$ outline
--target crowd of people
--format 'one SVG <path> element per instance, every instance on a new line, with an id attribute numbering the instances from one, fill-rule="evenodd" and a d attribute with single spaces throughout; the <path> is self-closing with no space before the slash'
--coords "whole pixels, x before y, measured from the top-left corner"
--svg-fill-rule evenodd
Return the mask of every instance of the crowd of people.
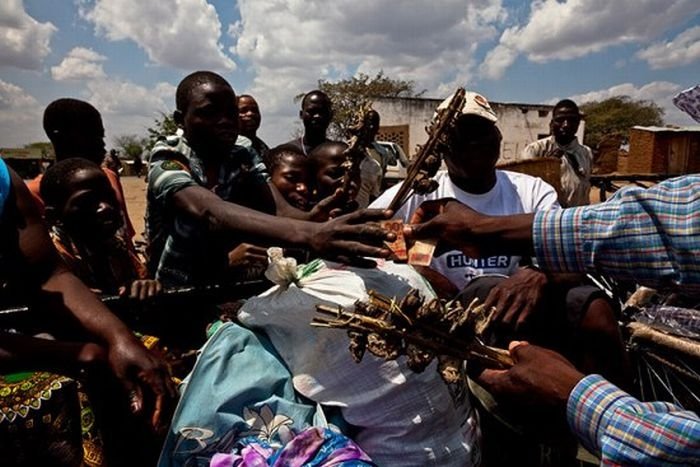
<path id="1" fill-rule="evenodd" d="M 25 182 L 0 161 L 0 232 L 3 236 L 3 308 L 28 304 L 31 320 L 3 322 L 0 347 L 0 452 L 15 465 L 155 465 L 178 398 L 177 386 L 185 375 L 173 370 L 173 361 L 202 344 L 220 310 L 206 303 L 179 303 L 145 329 L 130 328 L 96 297 L 95 293 L 121 296 L 130 303 L 148 303 L 167 290 L 262 280 L 269 262 L 268 247 L 280 247 L 304 264 L 317 258 L 366 267 L 393 257 L 388 244 L 397 237 L 379 223 L 392 218 L 404 220 L 406 239 L 437 239 L 437 250 L 429 266 L 416 267 L 440 298 L 470 302 L 475 298 L 497 309 L 497 331 L 490 345 L 509 349 L 515 364 L 510 370 L 470 370 L 472 379 L 498 398 L 518 404 L 554 408 L 553 424 L 567 422 L 573 436 L 606 465 L 697 465 L 700 461 L 700 419 L 693 413 L 663 402 L 643 403 L 631 396 L 632 377 L 618 323 L 617 303 L 586 279 L 585 272 L 602 273 L 621 280 L 697 295 L 700 291 L 697 213 L 700 209 L 700 180 L 692 175 L 668 181 L 646 190 L 625 190 L 607 202 L 588 206 L 593 153 L 575 138 L 582 116 L 575 102 L 566 99 L 553 106 L 550 136 L 526 146 L 522 158 L 553 157 L 561 160 L 561 191 L 534 176 L 496 169 L 502 141 L 497 116 L 484 97 L 471 91 L 446 137 L 450 151 L 436 177 L 438 190 L 426 195 L 414 195 L 395 213 L 386 210 L 400 186 L 381 191 L 388 154 L 375 142 L 380 125 L 380 114 L 370 110 L 370 142 L 366 157 L 350 174 L 346 163 L 347 143 L 327 138 L 334 111 L 329 96 L 315 89 L 301 99 L 302 136 L 272 147 L 258 137 L 262 113 L 253 95 L 238 95 L 219 74 L 200 70 L 185 77 L 176 88 L 174 117 L 179 133 L 162 136 L 152 149 L 148 165 L 145 252 L 137 248 L 120 180 L 106 151 L 101 113 L 86 101 L 60 98 L 45 108 L 43 127 L 55 151 L 56 163 L 36 179 Z M 373 465 L 356 427 L 334 432 L 319 424 L 275 444 L 263 436 L 237 450 L 234 440 L 219 440 L 218 452 L 197 452 L 213 465 Z M 257 352 L 261 374 L 278 367 L 287 372 L 265 338 L 240 327 L 246 345 Z M 163 345 L 175 327 L 202 338 L 185 350 Z M 495 465 L 495 454 L 472 445 L 466 447 L 473 464 Z M 258 377 L 250 391 L 279 393 L 276 385 Z M 397 456 L 393 465 L 411 464 Z M 347 352 L 345 343 L 339 343 L 337 352 Z M 202 432 L 187 439 L 205 439 Z"/>

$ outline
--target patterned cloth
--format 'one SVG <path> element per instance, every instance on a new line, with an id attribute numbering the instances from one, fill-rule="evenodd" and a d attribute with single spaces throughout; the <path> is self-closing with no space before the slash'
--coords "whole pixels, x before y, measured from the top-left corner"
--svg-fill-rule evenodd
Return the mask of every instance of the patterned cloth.
<path id="1" fill-rule="evenodd" d="M 581 380 L 570 394 L 567 405 L 567 419 L 572 430 L 587 449 L 600 455 L 601 465 L 618 466 L 641 465 L 700 465 L 700 419 L 695 413 L 683 410 L 669 403 L 663 402 L 642 403 L 621 390 L 598 375 L 589 375 Z"/>
<path id="2" fill-rule="evenodd" d="M 119 232 L 110 240 L 109 244 L 103 245 L 98 252 L 90 251 L 82 245 L 77 244 L 62 230 L 57 226 L 52 226 L 49 232 L 54 245 L 59 254 L 71 271 L 92 289 L 98 290 L 104 293 L 117 293 L 122 286 L 128 286 L 135 280 L 148 278 L 146 268 L 132 248 L 128 248 L 131 243 L 120 236 Z"/>
<path id="3" fill-rule="evenodd" d="M 673 97 L 673 102 L 676 107 L 685 112 L 696 121 L 700 123 L 700 85 L 695 86 L 685 90 Z"/>
<path id="4" fill-rule="evenodd" d="M 265 466 L 284 467 L 292 465 L 311 465 L 321 467 L 357 467 L 374 465 L 366 454 L 353 442 L 343 435 L 322 427 L 312 427 L 303 431 L 280 449 L 276 449 L 265 441 L 254 437 L 245 438 L 239 442 L 233 454 L 215 454 L 210 463 L 210 467 L 252 467 Z"/>
<path id="5" fill-rule="evenodd" d="M 253 189 L 270 181 L 261 157 L 238 145 L 222 162 L 216 183 L 209 183 L 205 175 L 203 161 L 188 145 L 184 137 L 172 136 L 158 142 L 152 150 L 149 171 L 148 202 L 146 220 L 148 237 L 150 244 L 148 271 L 167 286 L 179 285 L 205 281 L 209 278 L 214 277 L 225 267 L 226 257 L 207 235 L 206 226 L 191 218 L 177 214 L 173 205 L 173 197 L 178 191 L 191 186 L 212 186 L 211 190 L 223 200 L 245 204 L 244 197 L 254 197 Z"/>
<path id="6" fill-rule="evenodd" d="M 561 145 L 555 141 L 554 135 L 534 142 L 525 147 L 520 157 L 521 160 L 532 159 L 543 157 L 558 157 L 561 161 L 561 182 L 562 192 L 559 200 L 562 207 L 569 207 L 586 205 L 590 204 L 590 180 L 592 169 L 593 157 L 590 148 L 579 143 L 576 137 L 568 145 Z"/>
<path id="7" fill-rule="evenodd" d="M 242 135 L 239 135 L 236 141 L 236 144 L 245 148 L 255 153 L 260 159 L 264 161 L 269 150 L 269 146 L 262 140 L 257 136 L 252 140 L 249 138 Z"/>
<path id="8" fill-rule="evenodd" d="M 536 212 L 533 227 L 533 239 L 539 267 L 550 271 L 579 272 L 595 272 L 659 289 L 667 288 L 680 291 L 685 295 L 700 295 L 700 176 L 692 175 L 667 180 L 648 189 L 634 187 L 619 191 L 605 203 L 571 209 L 542 211 Z"/>

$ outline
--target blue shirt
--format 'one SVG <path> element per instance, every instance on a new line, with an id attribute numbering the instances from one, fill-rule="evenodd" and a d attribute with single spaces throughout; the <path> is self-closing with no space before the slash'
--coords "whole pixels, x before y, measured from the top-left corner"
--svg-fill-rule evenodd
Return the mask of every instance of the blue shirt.
<path id="1" fill-rule="evenodd" d="M 619 191 L 605 203 L 569 209 L 541 211 L 536 212 L 533 225 L 533 240 L 538 264 L 542 269 L 554 272 L 595 272 L 623 280 L 627 280 L 659 289 L 679 290 L 686 295 L 700 295 L 700 175 L 690 175 L 667 180 L 647 189 L 634 187 Z"/>

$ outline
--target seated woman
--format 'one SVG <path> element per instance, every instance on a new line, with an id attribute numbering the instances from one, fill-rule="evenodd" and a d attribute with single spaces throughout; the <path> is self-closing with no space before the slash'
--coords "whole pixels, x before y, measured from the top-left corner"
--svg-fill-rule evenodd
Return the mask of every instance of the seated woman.
<path id="1" fill-rule="evenodd" d="M 0 305 L 30 304 L 29 320 L 6 317 L 1 327 L 23 330 L 28 334 L 53 333 L 63 340 L 51 340 L 0 331 L 0 441 L 4 461 L 17 465 L 100 465 L 103 461 L 100 441 L 91 437 L 94 420 L 104 414 L 93 413 L 81 406 L 83 399 L 69 386 L 72 381 L 55 373 L 74 375 L 89 368 L 88 375 L 99 374 L 100 390 L 109 389 L 103 400 L 108 401 L 112 412 L 121 413 L 122 418 L 129 418 L 131 413 L 143 413 L 145 408 L 153 408 L 152 425 L 160 426 L 163 409 L 175 395 L 164 361 L 147 351 L 122 322 L 113 315 L 58 259 L 29 192 L 21 179 L 0 160 L 0 253 L 0 280 L 3 284 Z M 148 458 L 143 444 L 148 434 L 131 426 L 129 453 Z M 111 431 L 116 436 L 105 439 L 105 448 L 113 454 L 120 453 L 116 431 Z M 41 370 L 52 373 L 25 373 L 29 370 Z"/>

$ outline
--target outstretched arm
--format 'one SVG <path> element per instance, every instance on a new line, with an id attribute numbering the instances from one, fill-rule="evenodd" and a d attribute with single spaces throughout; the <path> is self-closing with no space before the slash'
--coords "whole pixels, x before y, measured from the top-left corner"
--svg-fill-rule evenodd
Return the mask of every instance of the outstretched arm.
<path id="1" fill-rule="evenodd" d="M 370 210 L 360 211 L 346 215 L 321 223 L 305 221 L 290 218 L 273 216 L 224 201 L 215 194 L 200 186 L 188 186 L 176 192 L 172 197 L 176 210 L 181 213 L 203 221 L 214 231 L 233 231 L 247 236 L 256 242 L 284 246 L 297 246 L 308 247 L 321 256 L 335 256 L 340 255 L 382 257 L 387 257 L 392 252 L 383 246 L 383 241 L 389 239 L 390 235 L 373 222 L 387 218 L 388 213 L 380 210 Z"/>
<path id="2" fill-rule="evenodd" d="M 143 390 L 151 390 L 155 396 L 156 406 L 152 420 L 155 426 L 159 423 L 160 407 L 176 394 L 170 381 L 165 363 L 148 352 L 123 323 L 105 307 L 89 289 L 63 266 L 55 251 L 28 191 L 22 180 L 11 170 L 12 192 L 3 215 L 17 227 L 17 246 L 20 269 L 26 277 L 21 278 L 25 282 L 38 285 L 39 292 L 35 302 L 48 312 L 63 313 L 74 320 L 103 346 L 107 352 L 106 358 L 113 371 L 131 395 L 132 408 L 136 412 L 142 412 L 144 403 Z"/>

